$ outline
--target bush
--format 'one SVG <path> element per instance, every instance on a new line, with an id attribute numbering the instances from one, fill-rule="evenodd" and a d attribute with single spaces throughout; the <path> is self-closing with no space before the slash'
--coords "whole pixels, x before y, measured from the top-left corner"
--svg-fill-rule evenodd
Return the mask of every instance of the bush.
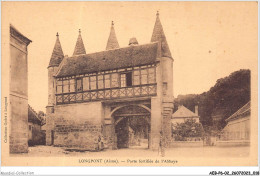
<path id="1" fill-rule="evenodd" d="M 204 131 L 202 125 L 200 123 L 196 123 L 196 121 L 192 119 L 189 119 L 183 123 L 177 123 L 172 129 L 172 133 L 176 141 L 186 141 L 191 138 L 200 138 L 204 136 Z"/>

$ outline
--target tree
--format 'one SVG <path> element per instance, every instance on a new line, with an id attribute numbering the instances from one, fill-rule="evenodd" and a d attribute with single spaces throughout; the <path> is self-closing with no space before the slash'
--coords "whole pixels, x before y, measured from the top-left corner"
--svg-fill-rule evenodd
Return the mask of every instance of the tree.
<path id="1" fill-rule="evenodd" d="M 199 112 L 200 120 L 205 130 L 207 126 L 211 126 L 217 130 L 220 130 L 224 128 L 226 124 L 225 120 L 239 109 L 249 101 L 250 101 L 250 79 L 251 75 L 250 70 L 246 69 L 242 69 L 232 73 L 228 76 L 217 80 L 215 85 L 208 91 L 201 94 L 197 94 L 179 95 L 174 103 L 175 109 L 180 105 L 183 105 L 189 109 L 193 110 L 194 106 L 197 105 L 199 106 Z M 214 116 L 214 112 L 218 112 L 217 116 L 221 116 L 220 123 L 214 124 L 212 117 Z"/>
<path id="2" fill-rule="evenodd" d="M 194 119 L 189 119 L 182 123 L 177 123 L 177 124 L 173 126 L 173 130 L 172 131 L 173 135 L 175 138 L 175 140 L 186 141 L 188 137 L 189 138 L 200 138 L 204 136 L 204 132 L 203 128 L 201 124 L 196 122 Z"/>
<path id="3" fill-rule="evenodd" d="M 41 125 L 44 125 L 46 122 L 46 116 L 44 112 L 43 111 L 39 111 L 38 113 L 38 117 L 39 117 L 41 121 Z"/>

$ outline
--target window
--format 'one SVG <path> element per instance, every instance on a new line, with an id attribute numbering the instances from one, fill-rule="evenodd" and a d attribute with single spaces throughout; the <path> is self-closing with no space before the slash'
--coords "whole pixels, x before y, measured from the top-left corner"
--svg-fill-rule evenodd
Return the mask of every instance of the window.
<path id="1" fill-rule="evenodd" d="M 97 89 L 96 80 L 96 76 L 91 76 L 90 79 L 90 89 L 93 90 Z"/>
<path id="2" fill-rule="evenodd" d="M 119 87 L 118 76 L 118 74 L 117 73 L 113 73 L 112 75 L 111 73 L 111 85 L 112 89 L 114 87 Z"/>
<path id="3" fill-rule="evenodd" d="M 140 70 L 135 70 L 133 74 L 134 76 L 133 84 L 136 85 L 140 85 Z"/>
<path id="4" fill-rule="evenodd" d="M 69 91 L 69 80 L 63 80 L 63 93 L 68 93 Z"/>
<path id="5" fill-rule="evenodd" d="M 61 81 L 57 81 L 57 94 L 62 93 L 62 79 Z"/>
<path id="6" fill-rule="evenodd" d="M 147 69 L 143 69 L 145 70 L 141 70 L 141 84 L 147 84 L 148 82 L 148 73 Z"/>
<path id="7" fill-rule="evenodd" d="M 104 87 L 104 76 L 103 75 L 99 75 L 98 78 L 98 89 L 103 89 Z"/>
<path id="8" fill-rule="evenodd" d="M 121 87 L 126 87 L 126 74 L 122 74 L 120 75 Z"/>
<path id="9" fill-rule="evenodd" d="M 105 76 L 105 88 L 110 88 L 110 75 L 108 74 L 106 75 Z"/>
<path id="10" fill-rule="evenodd" d="M 121 78 L 120 76 L 121 82 L 121 87 L 127 87 L 132 86 L 132 72 L 127 72 L 129 73 L 125 73 L 121 74 Z"/>
<path id="11" fill-rule="evenodd" d="M 76 84 L 77 92 L 79 92 L 83 90 L 82 87 L 82 79 L 80 78 L 81 79 L 76 79 Z"/>
<path id="12" fill-rule="evenodd" d="M 54 113 L 54 108 L 52 106 L 51 111 L 51 113 Z"/>
<path id="13" fill-rule="evenodd" d="M 83 90 L 86 91 L 90 89 L 89 77 L 84 77 L 83 80 Z"/>
<path id="14" fill-rule="evenodd" d="M 127 74 L 126 72 L 126 83 L 127 87 L 132 86 L 132 72 L 128 72 Z"/>
<path id="15" fill-rule="evenodd" d="M 148 71 L 148 83 L 150 84 L 155 83 L 155 68 L 149 68 Z"/>
<path id="16" fill-rule="evenodd" d="M 70 84 L 70 92 L 75 92 L 75 79 L 71 79 L 69 80 Z"/>
<path id="17" fill-rule="evenodd" d="M 32 126 L 30 124 L 29 126 L 29 130 L 32 130 Z"/>
<path id="18" fill-rule="evenodd" d="M 167 91 L 167 82 L 163 82 L 163 95 L 166 95 Z"/>

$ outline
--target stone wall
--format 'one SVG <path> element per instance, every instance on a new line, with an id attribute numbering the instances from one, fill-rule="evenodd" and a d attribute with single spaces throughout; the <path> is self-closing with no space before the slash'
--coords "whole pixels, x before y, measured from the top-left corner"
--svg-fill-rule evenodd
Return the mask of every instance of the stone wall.
<path id="1" fill-rule="evenodd" d="M 203 147 L 203 141 L 173 141 L 171 142 L 169 147 Z"/>
<path id="2" fill-rule="evenodd" d="M 13 96 L 10 96 L 10 100 L 11 104 L 10 103 L 11 108 L 10 137 L 10 144 L 9 142 L 10 148 L 10 153 L 24 153 L 28 152 L 28 100 L 26 99 Z"/>
<path id="3" fill-rule="evenodd" d="M 221 147 L 227 147 L 242 146 L 250 146 L 250 140 L 233 140 L 229 141 L 216 141 L 216 146 Z"/>
<path id="4" fill-rule="evenodd" d="M 21 153 L 28 152 L 28 76 L 27 53 L 27 46 L 31 41 L 20 33 L 12 26 L 10 26 L 10 86 L 9 84 L 10 90 L 10 120 L 11 118 L 10 125 L 10 153 Z"/>
<path id="5" fill-rule="evenodd" d="M 98 139 L 102 136 L 101 132 L 102 128 L 101 124 L 94 124 L 90 121 L 81 121 L 81 123 L 75 123 L 75 121 L 71 120 L 66 120 L 63 118 L 58 118 L 55 120 L 54 135 L 54 146 L 61 146 L 74 149 L 91 150 L 98 150 Z"/>
<path id="6" fill-rule="evenodd" d="M 87 150 L 97 150 L 98 144 L 98 140 L 102 138 L 103 127 L 102 123 L 103 111 L 101 102 L 90 102 L 86 103 L 81 103 L 75 104 L 61 105 L 55 106 L 54 113 L 47 117 L 47 123 L 49 126 L 46 131 L 46 143 L 47 145 L 51 143 L 51 130 L 55 131 L 54 132 L 54 146 L 60 146 L 74 149 Z"/>

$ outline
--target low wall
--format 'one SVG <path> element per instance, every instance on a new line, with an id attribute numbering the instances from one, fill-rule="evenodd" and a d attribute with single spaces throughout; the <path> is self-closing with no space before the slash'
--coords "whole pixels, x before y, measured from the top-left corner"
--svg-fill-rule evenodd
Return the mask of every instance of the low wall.
<path id="1" fill-rule="evenodd" d="M 101 125 L 99 124 L 91 124 L 93 123 L 86 121 L 78 124 L 74 122 L 76 121 L 70 120 L 66 120 L 62 118 L 58 118 L 55 122 L 54 135 L 54 146 L 66 147 L 67 148 L 72 149 L 85 150 L 89 150 L 93 151 L 95 150 L 99 150 L 98 146 L 99 138 L 101 139 L 102 134 L 101 133 Z"/>
<path id="2" fill-rule="evenodd" d="M 250 146 L 250 141 L 248 140 L 232 140 L 228 141 L 216 141 L 216 146 L 224 147 L 235 146 Z"/>
<path id="3" fill-rule="evenodd" d="M 203 147 L 203 141 L 173 141 L 170 143 L 170 147 Z"/>

